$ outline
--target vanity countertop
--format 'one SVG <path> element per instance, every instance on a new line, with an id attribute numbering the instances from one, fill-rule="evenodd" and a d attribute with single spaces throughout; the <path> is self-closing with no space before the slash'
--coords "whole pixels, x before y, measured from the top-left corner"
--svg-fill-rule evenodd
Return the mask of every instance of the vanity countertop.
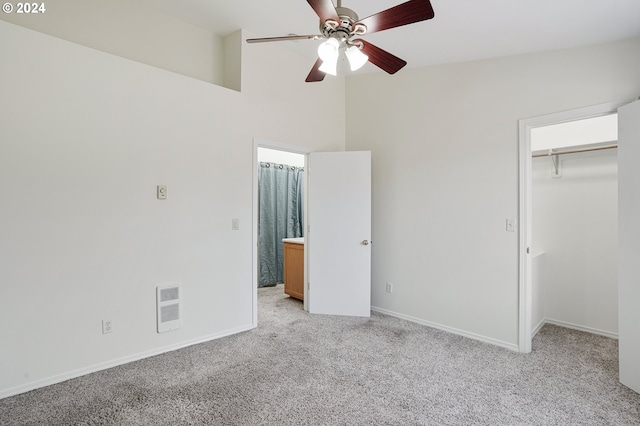
<path id="1" fill-rule="evenodd" d="M 282 240 L 283 242 L 287 243 L 304 244 L 304 237 L 299 237 L 297 238 L 286 238 Z"/>

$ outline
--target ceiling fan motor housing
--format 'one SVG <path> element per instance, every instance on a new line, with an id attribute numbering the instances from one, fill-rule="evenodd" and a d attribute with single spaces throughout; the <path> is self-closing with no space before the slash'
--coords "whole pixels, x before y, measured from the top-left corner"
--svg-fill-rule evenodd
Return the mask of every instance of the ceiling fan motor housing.
<path id="1" fill-rule="evenodd" d="M 320 21 L 320 29 L 324 36 L 328 38 L 335 38 L 342 42 L 347 42 L 349 38 L 355 35 L 363 35 L 366 31 L 366 27 L 362 24 L 353 25 L 359 20 L 358 15 L 351 9 L 343 7 L 337 7 L 336 11 L 341 22 L 336 22 L 332 20 Z"/>

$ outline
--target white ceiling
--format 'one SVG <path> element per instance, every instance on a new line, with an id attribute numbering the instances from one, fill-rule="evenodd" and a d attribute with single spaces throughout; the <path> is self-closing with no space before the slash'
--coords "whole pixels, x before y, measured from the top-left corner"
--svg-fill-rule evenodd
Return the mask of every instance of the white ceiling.
<path id="1" fill-rule="evenodd" d="M 406 60 L 409 67 L 458 62 L 596 44 L 640 36 L 640 0 L 431 0 L 435 15 L 434 19 L 365 36 L 366 40 Z M 305 0 L 139 0 L 149 5 L 220 35 L 225 35 L 242 28 L 252 37 L 267 37 L 294 34 L 318 34 L 319 19 Z M 399 4 L 404 0 L 343 0 L 343 6 L 351 8 L 362 18 Z M 310 58 L 311 68 L 319 41 L 278 42 Z M 363 72 L 372 72 L 379 69 L 368 63 Z"/>

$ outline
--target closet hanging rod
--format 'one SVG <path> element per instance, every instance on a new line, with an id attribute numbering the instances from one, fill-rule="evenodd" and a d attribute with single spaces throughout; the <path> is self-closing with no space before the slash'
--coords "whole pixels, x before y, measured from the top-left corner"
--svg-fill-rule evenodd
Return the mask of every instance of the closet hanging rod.
<path id="1" fill-rule="evenodd" d="M 559 151 L 554 151 L 550 150 L 546 152 L 541 152 L 531 154 L 533 158 L 548 156 L 561 155 L 565 154 L 578 153 L 616 148 L 619 146 L 616 142 L 611 144 L 603 145 L 592 147 L 578 148 Z"/>

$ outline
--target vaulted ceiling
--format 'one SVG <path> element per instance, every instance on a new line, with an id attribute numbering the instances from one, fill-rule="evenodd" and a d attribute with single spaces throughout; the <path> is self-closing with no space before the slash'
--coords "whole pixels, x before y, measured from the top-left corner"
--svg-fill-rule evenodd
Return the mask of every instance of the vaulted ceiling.
<path id="1" fill-rule="evenodd" d="M 640 0 L 431 0 L 435 15 L 434 19 L 367 35 L 366 40 L 406 60 L 410 67 L 465 61 L 597 44 L 640 36 Z M 240 1 L 200 0 L 140 0 L 148 5 L 222 36 L 242 28 L 252 37 L 267 37 L 294 34 L 318 34 L 319 19 L 305 0 L 244 0 Z M 402 0 L 343 0 L 342 5 L 353 10 L 362 18 L 402 3 Z M 316 58 L 316 48 L 320 41 L 282 41 L 282 46 L 312 58 Z M 375 72 L 380 70 L 368 63 L 361 72 Z"/>

